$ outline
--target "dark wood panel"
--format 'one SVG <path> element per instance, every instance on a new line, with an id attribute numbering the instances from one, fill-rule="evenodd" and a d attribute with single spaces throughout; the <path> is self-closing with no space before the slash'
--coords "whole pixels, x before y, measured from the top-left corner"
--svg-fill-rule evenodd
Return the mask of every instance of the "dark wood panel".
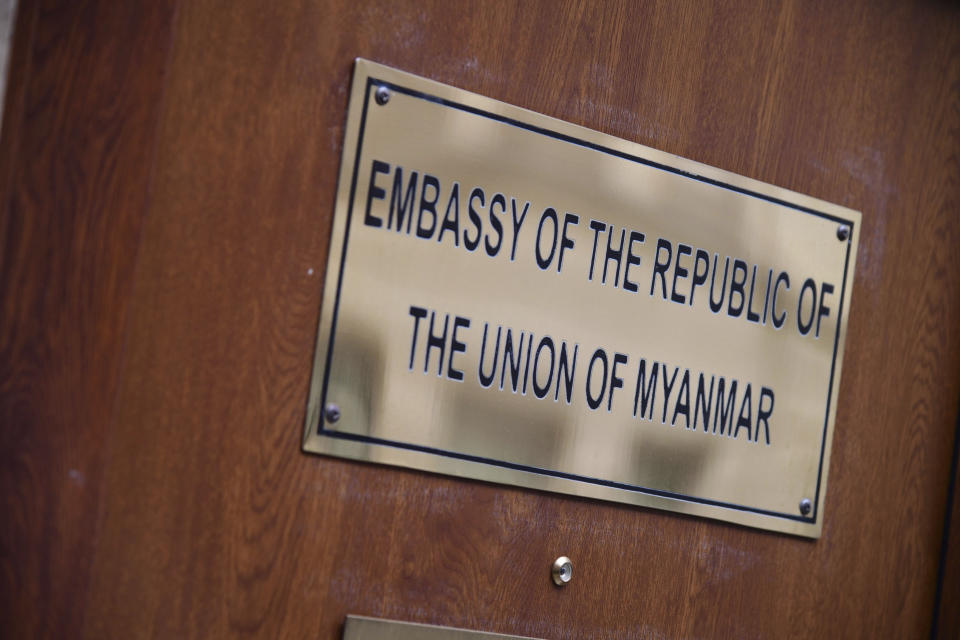
<path id="1" fill-rule="evenodd" d="M 0 634 L 23 638 L 76 636 L 82 627 L 94 552 L 106 450 L 141 225 L 146 206 L 149 172 L 171 30 L 171 5 L 100 2 L 36 2 L 20 1 L 0 164 L 2 219 L 0 245 Z"/>
<path id="2" fill-rule="evenodd" d="M 10 36 L 11 42 L 8 60 L 8 73 L 3 115 L 4 123 L 0 132 L 0 202 L 8 204 L 17 165 L 25 104 L 25 87 L 30 76 L 33 38 L 37 21 L 37 14 L 32 3 L 24 2 L 14 16 L 14 22 Z M 12 223 L 12 216 L 8 215 L 5 206 L 0 210 L 5 212 L 0 221 L 0 248 L 7 247 L 7 239 Z M 6 261 L 9 251 L 3 248 L 2 258 Z"/>
<path id="3" fill-rule="evenodd" d="M 940 640 L 946 640 L 960 637 L 960 413 L 958 413 L 953 455 L 952 484 L 950 488 L 951 493 L 947 507 L 946 522 L 943 537 L 943 543 L 938 589 L 938 598 L 935 606 L 934 621 L 934 633 L 930 635 Z"/>
<path id="4" fill-rule="evenodd" d="M 64 348 L 63 309 L 85 317 L 76 347 L 86 358 L 11 350 L 4 389 L 3 503 L 25 512 L 4 537 L 4 581 L 28 619 L 17 630 L 82 630 L 89 637 L 336 637 L 347 612 L 554 638 L 605 637 L 918 637 L 930 632 L 960 378 L 960 222 L 957 217 L 960 134 L 960 19 L 951 8 L 862 2 L 815 6 L 794 2 L 734 6 L 508 3 L 253 2 L 227 3 L 184 3 L 176 17 L 168 74 L 162 74 L 169 8 L 111 8 L 112 15 L 149 13 L 135 39 L 145 68 L 135 86 L 111 85 L 127 106 L 113 118 L 89 120 L 91 137 L 122 115 L 141 155 L 151 150 L 158 98 L 162 98 L 149 209 L 136 245 L 147 161 L 117 165 L 118 179 L 107 184 L 89 167 L 60 201 L 80 225 L 108 216 L 118 221 L 99 253 L 49 265 L 37 257 L 16 262 L 50 274 L 4 299 L 3 334 Z M 822 539 L 814 542 L 701 520 L 302 454 L 299 447 L 324 270 L 352 58 L 361 56 L 863 211 L 863 225 Z M 38 142 L 17 161 L 34 194 L 73 155 Z M 71 117 L 71 132 L 103 110 L 89 101 L 37 109 L 36 123 Z M 100 496 L 77 503 L 63 477 L 85 459 Z M 560 553 L 573 557 L 575 581 L 560 591 L 549 582 L 549 563 Z M 104 51 L 131 46 L 123 29 L 98 27 L 87 45 Z M 41 255 L 61 252 L 71 236 L 66 231 L 30 245 Z M 44 81 L 50 105 L 70 100 L 76 84 Z M 80 36 L 46 39 L 45 57 L 66 56 Z M 87 188 L 123 192 L 94 206 Z M 37 30 L 56 28 L 57 13 L 40 12 Z M 100 302 L 80 307 L 71 286 Z M 103 350 L 95 365 L 87 364 L 89 344 Z M 112 289 L 90 288 L 109 271 Z M 22 223 L 12 208 L 5 213 L 8 228 Z M 21 597 L 18 582 L 41 585 Z M 18 317 L 38 320 L 27 335 Z M 63 415 L 82 415 L 71 432 Z"/>

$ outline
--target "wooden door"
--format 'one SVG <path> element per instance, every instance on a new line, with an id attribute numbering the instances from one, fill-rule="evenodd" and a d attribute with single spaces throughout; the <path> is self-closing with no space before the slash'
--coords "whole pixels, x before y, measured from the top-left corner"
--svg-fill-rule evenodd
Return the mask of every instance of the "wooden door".
<path id="1" fill-rule="evenodd" d="M 548 638 L 921 637 L 930 634 L 938 601 L 942 637 L 958 633 L 957 545 L 943 554 L 960 383 L 960 12 L 946 3 L 646 3 L 278 1 L 142 2 L 20 0 L 0 150 L 0 635 L 19 638 L 208 637 L 338 638 L 348 613 Z M 353 59 L 359 56 L 861 211 L 863 220 L 822 537 L 815 541 L 666 513 L 303 454 L 300 447 Z M 576 578 L 561 590 L 549 581 L 550 564 L 561 553 L 574 559 Z"/>

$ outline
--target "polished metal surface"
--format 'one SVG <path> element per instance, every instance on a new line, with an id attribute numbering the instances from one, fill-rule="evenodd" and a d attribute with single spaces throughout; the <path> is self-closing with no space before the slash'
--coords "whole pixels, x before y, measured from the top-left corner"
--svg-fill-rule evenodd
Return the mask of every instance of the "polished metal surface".
<path id="1" fill-rule="evenodd" d="M 343 640 L 537 640 L 526 636 L 517 636 L 468 630 L 442 626 L 429 625 L 349 615 L 344 626 Z"/>
<path id="2" fill-rule="evenodd" d="M 307 451 L 675 511 L 812 537 L 820 534 L 861 214 L 847 209 L 360 59 L 354 73 L 304 438 Z M 337 422 L 322 419 L 328 403 L 340 407 Z M 797 512 L 803 498 L 812 500 L 809 513 Z"/>
<path id="3" fill-rule="evenodd" d="M 573 565 L 571 560 L 565 556 L 559 556 L 554 562 L 551 568 L 551 575 L 554 583 L 558 586 L 563 586 L 571 581 L 573 573 Z"/>

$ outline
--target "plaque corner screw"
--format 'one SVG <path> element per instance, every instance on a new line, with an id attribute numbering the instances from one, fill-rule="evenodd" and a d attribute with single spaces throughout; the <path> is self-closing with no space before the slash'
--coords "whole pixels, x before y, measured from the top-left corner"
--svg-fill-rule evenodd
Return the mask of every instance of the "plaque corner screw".
<path id="1" fill-rule="evenodd" d="M 332 423 L 336 423 L 340 419 L 341 415 L 341 411 L 338 405 L 334 403 L 328 403 L 325 408 L 324 413 L 325 418 L 328 422 Z"/>
<path id="2" fill-rule="evenodd" d="M 849 238 L 850 230 L 849 226 L 845 224 L 842 224 L 838 226 L 836 233 L 839 241 L 845 241 Z"/>
<path id="3" fill-rule="evenodd" d="M 558 586 L 565 586 L 572 578 L 573 565 L 571 560 L 565 556 L 559 556 L 554 562 L 551 571 L 553 582 Z"/>
<path id="4" fill-rule="evenodd" d="M 808 498 L 804 498 L 800 501 L 799 508 L 801 515 L 805 516 L 809 515 L 812 510 L 812 501 Z"/>
<path id="5" fill-rule="evenodd" d="M 375 95 L 376 102 L 380 105 L 384 105 L 388 103 L 391 97 L 390 89 L 382 85 L 377 88 Z"/>

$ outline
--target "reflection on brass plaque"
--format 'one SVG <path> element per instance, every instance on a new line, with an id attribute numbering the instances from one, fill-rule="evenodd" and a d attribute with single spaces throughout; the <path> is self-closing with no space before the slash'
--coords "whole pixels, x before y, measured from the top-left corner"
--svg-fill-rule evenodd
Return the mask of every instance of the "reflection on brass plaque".
<path id="1" fill-rule="evenodd" d="M 342 640 L 536 640 L 525 636 L 515 636 L 467 630 L 449 627 L 403 622 L 359 616 L 347 616 Z"/>
<path id="2" fill-rule="evenodd" d="M 819 537 L 860 221 L 860 213 L 359 59 L 353 79 L 304 442 L 307 451 L 665 509 L 811 537 Z"/>

